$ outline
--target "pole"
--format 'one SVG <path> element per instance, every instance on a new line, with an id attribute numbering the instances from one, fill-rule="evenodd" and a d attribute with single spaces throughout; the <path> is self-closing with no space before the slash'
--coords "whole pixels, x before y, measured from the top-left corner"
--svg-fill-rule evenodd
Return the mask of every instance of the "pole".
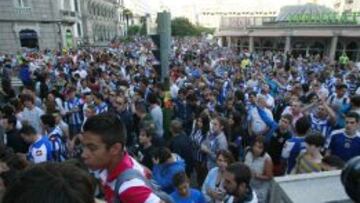
<path id="1" fill-rule="evenodd" d="M 164 82 L 165 80 L 169 78 L 169 57 L 171 41 L 171 16 L 169 12 L 163 11 L 165 12 L 159 13 L 158 14 L 158 33 L 160 36 L 160 46 L 161 76 L 161 81 Z"/>

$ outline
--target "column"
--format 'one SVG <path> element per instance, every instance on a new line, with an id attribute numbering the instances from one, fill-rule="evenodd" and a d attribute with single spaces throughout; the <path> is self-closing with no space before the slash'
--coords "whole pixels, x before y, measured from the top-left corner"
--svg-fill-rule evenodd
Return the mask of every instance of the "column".
<path id="1" fill-rule="evenodd" d="M 232 44 L 231 43 L 231 36 L 227 36 L 227 47 L 231 48 Z"/>
<path id="2" fill-rule="evenodd" d="M 254 37 L 253 36 L 249 36 L 249 50 L 250 54 L 252 52 L 254 52 Z"/>
<path id="3" fill-rule="evenodd" d="M 330 49 L 329 58 L 332 62 L 335 60 L 336 52 L 337 44 L 338 40 L 338 36 L 333 36 L 331 41 L 331 45 Z"/>
<path id="4" fill-rule="evenodd" d="M 291 37 L 290 36 L 286 36 L 285 46 L 284 51 L 286 53 L 290 51 L 291 51 Z"/>

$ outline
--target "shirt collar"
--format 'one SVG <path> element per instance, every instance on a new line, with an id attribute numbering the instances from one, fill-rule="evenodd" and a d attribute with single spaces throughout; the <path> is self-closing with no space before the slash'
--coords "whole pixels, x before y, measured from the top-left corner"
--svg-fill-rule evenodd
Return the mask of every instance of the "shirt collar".
<path id="1" fill-rule="evenodd" d="M 126 170 L 133 167 L 134 165 L 134 164 L 127 152 L 125 152 L 122 160 L 119 161 L 119 162 L 113 171 L 109 172 L 109 174 L 106 180 L 110 182 L 116 179 L 119 175 L 120 174 Z"/>

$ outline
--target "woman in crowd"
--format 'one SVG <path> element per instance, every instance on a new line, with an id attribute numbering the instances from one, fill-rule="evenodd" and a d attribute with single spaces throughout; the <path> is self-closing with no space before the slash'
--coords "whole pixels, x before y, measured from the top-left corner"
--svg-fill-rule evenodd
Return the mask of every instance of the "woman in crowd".
<path id="1" fill-rule="evenodd" d="M 266 203 L 268 199 L 268 195 L 270 186 L 270 181 L 273 176 L 273 164 L 270 155 L 266 152 L 265 145 L 265 141 L 263 136 L 257 136 L 249 149 L 245 155 L 245 159 L 244 163 L 250 168 L 253 175 L 251 182 L 251 186 L 256 192 L 260 203 Z"/>
<path id="2" fill-rule="evenodd" d="M 224 130 L 225 122 L 221 117 L 216 117 L 211 121 L 210 126 L 210 132 L 205 141 L 201 146 L 201 151 L 205 153 L 207 157 L 207 166 L 208 170 L 209 170 L 216 166 L 216 155 L 218 151 L 222 150 L 226 150 L 228 149 L 228 145 L 226 137 L 223 130 Z"/>
<path id="3" fill-rule="evenodd" d="M 220 150 L 217 154 L 216 156 L 216 160 L 217 166 L 211 169 L 208 174 L 202 186 L 202 191 L 204 195 L 207 202 L 210 203 L 218 203 L 222 202 L 225 198 L 226 194 L 223 186 L 224 182 L 224 177 L 223 177 L 226 167 L 234 162 L 234 159 L 231 152 L 224 150 Z"/>

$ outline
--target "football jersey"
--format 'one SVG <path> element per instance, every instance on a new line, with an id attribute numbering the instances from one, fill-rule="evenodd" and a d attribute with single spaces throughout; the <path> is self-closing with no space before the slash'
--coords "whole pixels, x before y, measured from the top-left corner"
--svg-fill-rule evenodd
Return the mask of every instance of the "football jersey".
<path id="1" fill-rule="evenodd" d="M 348 136 L 345 132 L 345 129 L 335 130 L 331 135 L 331 140 L 328 148 L 331 152 L 331 154 L 338 156 L 345 162 L 354 157 L 360 155 L 360 132 L 357 132 L 356 135 L 352 136 L 353 137 Z"/>
<path id="2" fill-rule="evenodd" d="M 49 141 L 51 142 L 52 146 L 52 152 L 53 160 L 58 162 L 62 162 L 66 160 L 68 157 L 68 150 L 66 144 L 64 136 L 63 138 L 63 133 L 61 129 L 59 127 L 55 127 L 48 135 Z"/>
<path id="3" fill-rule="evenodd" d="M 296 159 L 300 152 L 304 151 L 306 146 L 305 147 L 305 142 L 304 137 L 293 137 L 286 141 L 286 142 L 282 151 L 282 158 L 286 160 L 287 160 L 287 173 L 290 173 L 295 165 L 296 163 Z"/>
<path id="4" fill-rule="evenodd" d="M 49 161 L 53 160 L 52 159 L 52 146 L 47 136 L 42 136 L 44 137 L 41 137 L 36 141 L 34 143 L 30 145 L 28 155 L 28 160 L 34 163 L 39 163 Z"/>

